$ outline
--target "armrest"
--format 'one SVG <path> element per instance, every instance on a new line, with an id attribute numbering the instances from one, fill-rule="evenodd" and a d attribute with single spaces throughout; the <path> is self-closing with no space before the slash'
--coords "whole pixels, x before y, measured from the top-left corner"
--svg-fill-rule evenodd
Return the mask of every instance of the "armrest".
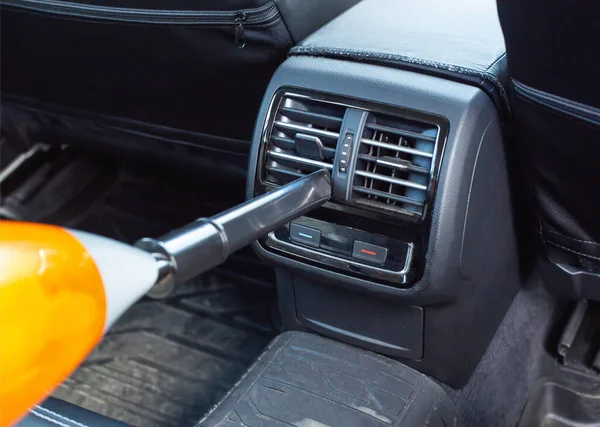
<path id="1" fill-rule="evenodd" d="M 508 113 L 508 102 L 505 89 L 506 67 L 504 40 L 498 17 L 495 0 L 424 0 L 420 1 L 404 0 L 364 0 L 315 33 L 291 50 L 291 55 L 310 55 L 365 62 L 410 70 L 445 78 L 479 87 L 491 97 L 501 112 Z"/>

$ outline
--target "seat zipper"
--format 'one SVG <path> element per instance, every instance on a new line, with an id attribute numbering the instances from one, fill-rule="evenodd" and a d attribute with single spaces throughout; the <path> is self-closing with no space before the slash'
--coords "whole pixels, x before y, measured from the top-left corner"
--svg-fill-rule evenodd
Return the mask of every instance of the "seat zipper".
<path id="1" fill-rule="evenodd" d="M 564 98 L 536 89 L 530 87 L 518 81 L 513 79 L 513 87 L 518 95 L 526 99 L 569 116 L 592 123 L 596 125 L 600 125 L 600 109 L 583 104 Z"/>
<path id="2" fill-rule="evenodd" d="M 273 21 L 278 15 L 278 9 L 273 1 L 257 8 L 247 9 L 236 11 L 203 11 L 136 9 L 92 5 L 56 0 L 1 0 L 0 5 L 4 7 L 32 10 L 37 12 L 108 21 L 116 21 L 132 23 L 180 25 L 230 25 L 234 27 L 234 42 L 240 49 L 246 46 L 245 26 L 261 25 Z"/>
<path id="3" fill-rule="evenodd" d="M 245 48 L 246 42 L 244 28 L 244 24 L 247 20 L 247 16 L 244 12 L 240 12 L 236 14 L 235 21 L 236 25 L 235 30 L 235 42 L 237 47 L 241 49 Z"/>

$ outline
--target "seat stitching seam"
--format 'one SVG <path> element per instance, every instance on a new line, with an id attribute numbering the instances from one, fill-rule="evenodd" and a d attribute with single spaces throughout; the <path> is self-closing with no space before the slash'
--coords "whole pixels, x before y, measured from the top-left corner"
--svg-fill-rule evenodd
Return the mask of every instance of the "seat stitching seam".
<path id="1" fill-rule="evenodd" d="M 600 257 L 598 257 L 590 255 L 580 252 L 574 250 L 558 244 L 551 241 L 547 241 L 545 242 L 568 251 L 579 255 L 597 260 L 599 260 L 600 262 Z"/>
<path id="2" fill-rule="evenodd" d="M 72 427 L 72 426 L 59 421 L 49 416 L 47 416 L 36 411 L 32 409 L 30 412 L 33 415 L 38 417 L 39 418 L 49 422 L 53 424 L 58 425 L 62 427 Z"/>
<path id="3" fill-rule="evenodd" d="M 504 59 L 506 56 L 506 52 L 501 55 L 495 60 L 487 67 L 486 71 L 488 71 L 493 67 L 500 61 Z"/>
<path id="4" fill-rule="evenodd" d="M 358 50 L 343 48 L 323 48 L 315 46 L 296 46 L 290 52 L 290 54 L 329 54 L 349 57 L 354 54 L 360 56 L 364 59 L 374 58 L 375 59 L 388 60 L 436 68 L 465 75 L 476 76 L 492 82 L 499 91 L 501 96 L 510 112 L 510 104 L 506 90 L 503 85 L 496 76 L 488 72 L 489 68 L 484 71 L 468 68 L 463 66 L 455 65 L 397 54 L 391 54 Z"/>
<path id="5" fill-rule="evenodd" d="M 88 425 L 78 422 L 65 416 L 59 414 L 53 411 L 43 407 L 39 405 L 36 405 L 36 409 L 39 409 L 45 412 L 57 417 L 58 418 L 76 425 L 80 427 L 89 427 Z"/>
<path id="6" fill-rule="evenodd" d="M 600 245 L 600 243 L 594 242 L 596 241 L 586 240 L 582 240 L 570 237 L 558 232 L 551 230 L 546 230 L 546 231 L 571 240 L 582 243 L 587 243 L 596 245 Z"/>

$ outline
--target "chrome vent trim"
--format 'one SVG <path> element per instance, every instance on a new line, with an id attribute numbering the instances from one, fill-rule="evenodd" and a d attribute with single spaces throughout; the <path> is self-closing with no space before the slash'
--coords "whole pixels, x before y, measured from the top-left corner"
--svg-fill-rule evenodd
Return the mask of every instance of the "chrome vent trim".
<path id="1" fill-rule="evenodd" d="M 272 122 L 267 124 L 265 136 L 264 165 L 262 172 L 262 181 L 268 184 L 278 186 L 322 168 L 332 170 L 343 120 L 347 107 L 337 104 L 315 99 L 310 97 L 286 92 L 280 98 L 271 108 L 275 109 Z"/>
<path id="2" fill-rule="evenodd" d="M 331 164 L 302 157 L 296 155 L 292 155 L 281 152 L 273 151 L 267 151 L 267 155 L 272 158 L 276 160 L 288 160 L 299 164 L 300 165 L 312 166 L 318 168 L 323 168 L 331 170 L 333 169 L 333 165 Z"/>
<path id="3" fill-rule="evenodd" d="M 384 280 L 388 280 L 397 283 L 407 283 L 412 266 L 415 248 L 413 243 L 407 243 L 408 247 L 404 266 L 401 271 L 397 271 L 389 270 L 370 265 L 353 260 L 343 258 L 311 249 L 307 247 L 296 245 L 279 239 L 273 231 L 267 235 L 265 240 L 267 245 L 278 249 L 289 254 L 302 256 L 304 258 L 317 262 L 322 262 L 327 259 L 328 265 L 348 271 L 353 272 L 360 271 L 364 274 Z"/>
<path id="4" fill-rule="evenodd" d="M 360 176 L 374 180 L 378 180 L 386 182 L 392 184 L 399 185 L 407 187 L 425 191 L 427 190 L 427 186 L 409 181 L 401 179 L 396 178 L 392 176 L 389 176 L 357 170 L 355 172 L 355 176 Z"/>
<path id="5" fill-rule="evenodd" d="M 332 201 L 342 211 L 346 205 L 358 215 L 390 215 L 417 222 L 426 218 L 433 204 L 439 171 L 448 132 L 448 121 L 443 117 L 430 113 L 369 101 L 351 99 L 336 95 L 294 88 L 281 88 L 272 98 L 262 130 L 257 173 L 259 191 L 277 187 L 322 168 L 331 171 L 335 189 Z M 336 151 L 348 132 L 355 134 L 346 174 L 341 168 L 343 150 Z M 318 153 L 297 150 L 299 145 L 316 143 L 319 147 Z M 357 111 L 363 114 L 361 120 L 357 119 Z"/>
<path id="6" fill-rule="evenodd" d="M 318 129 L 286 122 L 279 121 L 275 121 L 275 127 L 281 130 L 290 130 L 299 133 L 332 139 L 332 140 L 337 141 L 339 137 L 339 132 L 332 132 L 325 130 Z"/>

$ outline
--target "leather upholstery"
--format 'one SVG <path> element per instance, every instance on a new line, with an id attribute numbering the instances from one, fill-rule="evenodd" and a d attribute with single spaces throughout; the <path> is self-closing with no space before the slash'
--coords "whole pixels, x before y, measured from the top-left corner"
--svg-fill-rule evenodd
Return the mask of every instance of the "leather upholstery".
<path id="1" fill-rule="evenodd" d="M 361 0 L 275 0 L 284 21 L 291 35 L 293 41 L 297 43 L 305 38 L 341 13 L 358 3 Z"/>
<path id="2" fill-rule="evenodd" d="M 501 110 L 507 112 L 508 102 L 503 76 L 505 68 L 505 47 L 494 0 L 425 0 L 421 1 L 405 0 L 365 0 L 310 36 L 291 50 L 291 54 L 321 56 L 386 65 L 440 76 L 480 87 L 493 99 Z"/>
<path id="3" fill-rule="evenodd" d="M 125 7 L 151 9 L 156 9 L 158 10 L 171 7 L 181 10 L 207 10 L 217 11 L 230 10 L 235 11 L 239 10 L 259 7 L 264 5 L 271 0 L 204 0 L 200 1 L 196 0 L 175 0 L 168 2 L 161 0 L 69 0 L 76 3 L 115 7 Z"/>
<path id="4" fill-rule="evenodd" d="M 597 164 L 600 153 L 600 63 L 596 57 L 600 36 L 596 28 L 600 18 L 598 9 L 583 4 L 577 7 L 564 0 L 498 0 L 498 9 L 506 41 L 508 68 L 513 83 L 510 95 L 514 116 L 511 126 L 531 186 L 538 220 L 534 229 L 541 237 L 543 254 L 552 262 L 569 264 L 594 273 L 600 272 L 600 169 Z"/>
<path id="5" fill-rule="evenodd" d="M 47 400 L 31 409 L 30 414 L 15 426 L 18 427 L 54 427 L 58 426 L 65 427 L 127 427 L 127 424 L 108 418 L 64 401 L 49 397 Z"/>
<path id="6" fill-rule="evenodd" d="M 148 0 L 72 0 L 56 2 L 29 0 L 1 0 L 0 4 L 2 65 L 1 82 L 3 103 L 9 102 L 21 109 L 61 112 L 61 121 L 76 121 L 83 117 L 90 118 L 98 129 L 84 137 L 86 144 L 112 130 L 111 123 L 120 122 L 119 128 L 140 136 L 140 128 L 158 127 L 172 135 L 164 141 L 162 135 L 151 132 L 148 139 L 156 137 L 171 145 L 199 144 L 199 138 L 208 141 L 209 148 L 230 142 L 247 146 L 262 96 L 274 71 L 285 60 L 294 40 L 298 40 L 321 26 L 359 0 L 277 0 Z M 79 141 L 80 135 L 67 128 L 62 140 Z M 43 125 L 54 126 L 40 114 L 36 119 Z M 146 141 L 144 152 L 152 152 L 151 141 Z M 9 117 L 2 117 L 4 126 Z"/>

